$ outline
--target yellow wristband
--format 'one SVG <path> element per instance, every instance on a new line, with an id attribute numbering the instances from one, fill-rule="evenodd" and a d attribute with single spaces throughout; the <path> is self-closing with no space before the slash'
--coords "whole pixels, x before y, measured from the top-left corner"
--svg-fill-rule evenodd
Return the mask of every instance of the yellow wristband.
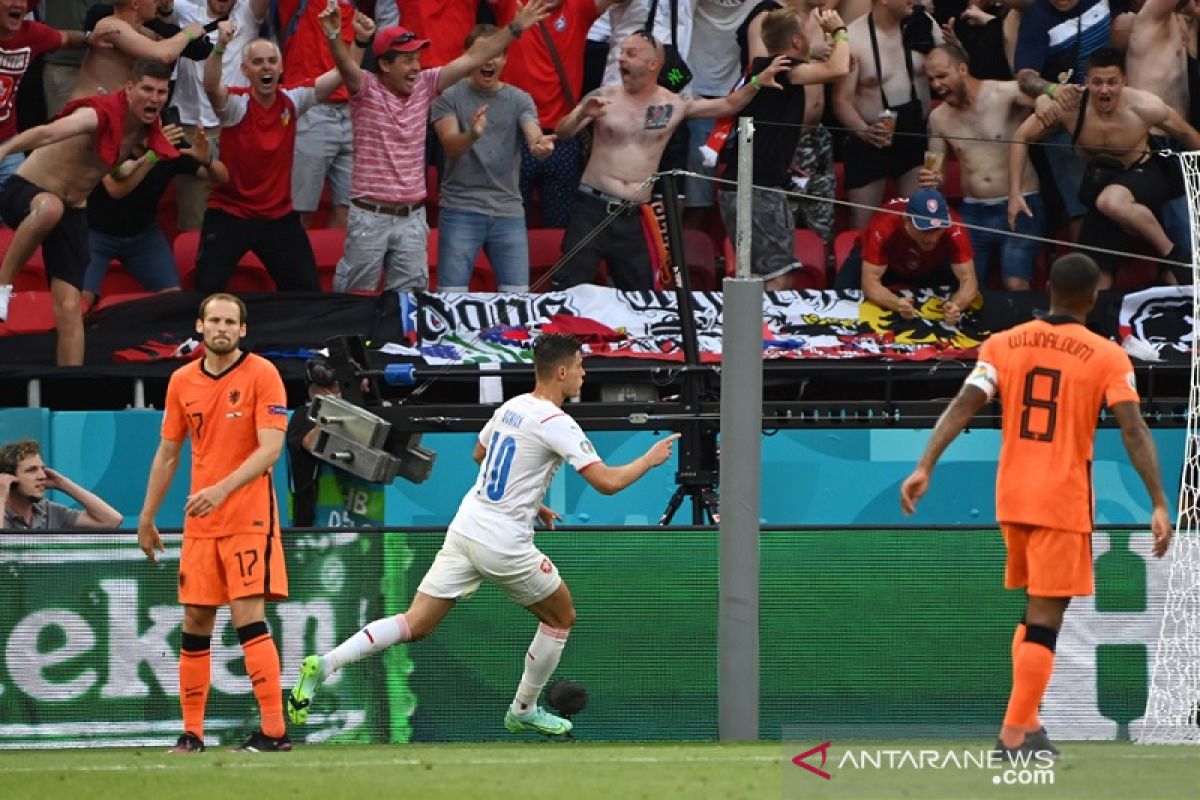
<path id="1" fill-rule="evenodd" d="M 1051 98 L 1053 98 L 1058 87 L 1058 84 L 1051 83 L 1047 85 L 1044 93 Z"/>
<path id="2" fill-rule="evenodd" d="M 150 150 L 145 153 L 145 161 L 153 167 L 159 160 L 157 155 L 154 151 Z"/>
<path id="3" fill-rule="evenodd" d="M 836 43 L 839 42 L 848 42 L 849 38 L 848 34 L 845 30 L 841 30 L 832 35 L 832 41 Z"/>
<path id="4" fill-rule="evenodd" d="M 219 45 L 215 45 L 212 49 L 212 53 L 218 55 L 218 56 L 223 55 L 226 51 L 224 46 Z"/>
<path id="5" fill-rule="evenodd" d="M 472 141 L 476 141 L 480 138 L 473 128 L 469 128 L 467 133 L 470 140 Z"/>
<path id="6" fill-rule="evenodd" d="M 752 75 L 749 81 L 749 85 L 753 87 L 755 90 L 759 90 L 761 87 L 761 85 L 757 75 Z"/>

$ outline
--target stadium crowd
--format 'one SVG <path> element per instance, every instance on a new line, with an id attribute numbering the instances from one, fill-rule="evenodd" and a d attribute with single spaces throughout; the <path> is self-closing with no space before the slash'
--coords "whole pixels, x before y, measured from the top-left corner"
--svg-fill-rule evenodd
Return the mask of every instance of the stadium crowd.
<path id="1" fill-rule="evenodd" d="M 196 288 L 205 291 L 539 290 L 599 281 L 624 289 L 653 289 L 662 255 L 655 172 L 680 168 L 694 288 L 717 288 L 721 258 L 732 273 L 736 201 L 736 116 L 755 117 L 752 265 L 770 288 L 861 288 L 870 300 L 905 317 L 915 313 L 897 287 L 953 286 L 945 312 L 953 323 L 982 288 L 1021 290 L 1043 286 L 1048 258 L 1072 242 L 1095 247 L 1104 288 L 1177 282 L 1191 255 L 1182 173 L 1173 151 L 1198 149 L 1197 0 L 861 0 L 378 0 L 113 0 L 0 0 L 0 215 L 9 227 L 0 239 L 0 323 L 15 292 L 46 292 L 59 333 L 59 364 L 82 363 L 84 312 L 120 294 Z M 573 253 L 546 282 L 545 273 L 565 252 Z"/>

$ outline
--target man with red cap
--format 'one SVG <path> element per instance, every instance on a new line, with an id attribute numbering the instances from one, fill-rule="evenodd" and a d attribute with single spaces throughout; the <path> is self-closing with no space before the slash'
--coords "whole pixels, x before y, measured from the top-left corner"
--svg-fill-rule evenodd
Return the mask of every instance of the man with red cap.
<path id="1" fill-rule="evenodd" d="M 424 209 L 426 124 L 431 103 L 437 95 L 507 48 L 508 44 L 546 16 L 549 0 L 530 0 L 504 29 L 476 41 L 468 51 L 442 68 L 421 69 L 421 51 L 431 43 L 399 25 L 375 34 L 373 21 L 360 13 L 355 18 L 356 43 L 363 44 L 372 37 L 377 73 L 362 70 L 342 39 L 337 19 L 321 17 L 337 68 L 349 92 L 354 142 L 354 164 L 345 252 L 337 265 L 333 286 L 335 292 L 374 291 L 379 287 L 381 264 L 384 270 L 384 290 L 423 290 L 428 284 L 427 242 L 428 229 Z"/>
<path id="2" fill-rule="evenodd" d="M 888 286 L 898 286 L 933 288 L 957 283 L 956 290 L 944 306 L 945 322 L 954 326 L 978 294 L 978 286 L 970 237 L 957 213 L 950 208 L 944 196 L 935 189 L 920 189 L 908 199 L 898 198 L 888 202 L 870 220 L 863 232 L 862 239 L 839 269 L 835 281 L 835 289 L 861 289 L 865 299 L 906 319 L 914 318 L 916 311 L 910 298 L 898 295 Z"/>

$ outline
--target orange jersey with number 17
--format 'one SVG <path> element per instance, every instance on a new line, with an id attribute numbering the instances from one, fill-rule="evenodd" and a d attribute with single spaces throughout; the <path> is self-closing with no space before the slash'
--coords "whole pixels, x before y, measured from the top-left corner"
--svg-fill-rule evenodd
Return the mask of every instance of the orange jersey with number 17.
<path id="1" fill-rule="evenodd" d="M 190 436 L 192 453 L 191 492 L 214 485 L 232 473 L 258 446 L 258 429 L 287 430 L 286 394 L 279 373 L 270 361 L 246 352 L 238 362 L 217 377 L 205 371 L 202 359 L 182 367 L 172 374 L 167 389 L 162 428 L 163 439 L 179 442 Z M 211 538 L 237 534 L 268 534 L 278 532 L 279 516 L 271 474 L 270 470 L 231 493 L 213 513 L 204 517 L 185 517 L 184 536 Z"/>
<path id="2" fill-rule="evenodd" d="M 1054 317 L 1029 322 L 990 336 L 981 348 L 978 364 L 966 381 L 992 396 L 999 393 L 1002 413 L 1002 441 L 996 489 L 997 521 L 1073 531 L 1092 532 L 1094 504 L 1091 470 L 1097 422 L 1102 405 L 1138 400 L 1132 365 L 1124 351 L 1116 344 L 1096 334 L 1069 317 Z"/>

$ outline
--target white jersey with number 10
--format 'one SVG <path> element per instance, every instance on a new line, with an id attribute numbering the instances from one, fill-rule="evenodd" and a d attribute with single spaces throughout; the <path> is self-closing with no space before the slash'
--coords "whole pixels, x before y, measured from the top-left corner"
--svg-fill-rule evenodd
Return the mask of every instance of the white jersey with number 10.
<path id="1" fill-rule="evenodd" d="M 525 394 L 509 400 L 498 409 L 480 433 L 479 442 L 487 451 L 475 483 L 461 503 L 450 530 L 504 554 L 521 554 L 532 545 L 534 519 L 552 480 L 564 459 L 579 471 L 601 460 L 584 432 L 568 414 L 551 402 Z"/>

